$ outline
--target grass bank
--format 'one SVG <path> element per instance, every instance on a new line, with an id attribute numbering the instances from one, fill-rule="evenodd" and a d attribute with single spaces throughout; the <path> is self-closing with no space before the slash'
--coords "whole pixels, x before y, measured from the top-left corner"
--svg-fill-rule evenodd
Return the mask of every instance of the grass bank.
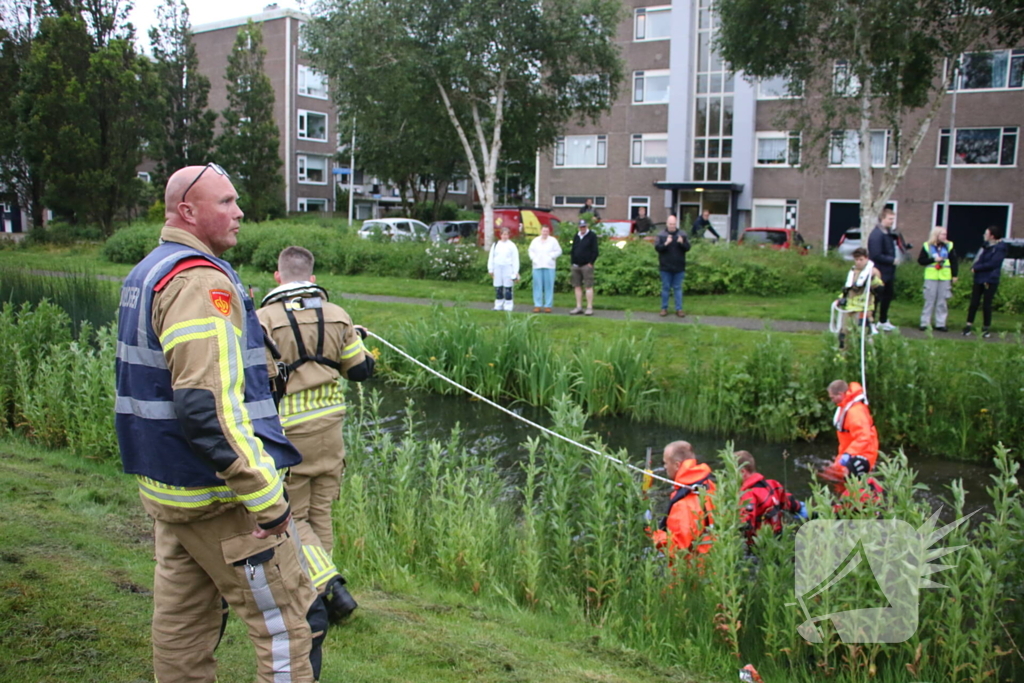
<path id="1" fill-rule="evenodd" d="M 94 462 L 69 452 L 42 449 L 11 437 L 0 439 L 0 504 L 6 517 L 0 545 L 0 679 L 8 683 L 62 683 L 70 680 L 139 683 L 152 680 L 149 624 L 152 607 L 152 524 L 142 512 L 133 482 L 110 462 Z M 350 586 L 361 606 L 349 623 L 328 633 L 322 683 L 361 682 L 430 683 L 464 681 L 491 683 L 605 681 L 632 683 L 695 681 L 680 668 L 654 663 L 649 657 L 605 642 L 605 633 L 587 624 L 491 603 L 427 582 L 403 582 L 400 588 L 362 573 Z M 251 681 L 255 674 L 250 645 L 240 622 L 233 617 L 218 653 L 220 681 Z"/>

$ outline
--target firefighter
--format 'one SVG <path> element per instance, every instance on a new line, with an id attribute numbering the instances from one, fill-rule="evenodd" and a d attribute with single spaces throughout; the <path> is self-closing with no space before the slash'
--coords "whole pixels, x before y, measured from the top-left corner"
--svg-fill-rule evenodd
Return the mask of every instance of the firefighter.
<path id="1" fill-rule="evenodd" d="M 227 603 L 246 624 L 257 655 L 258 682 L 313 682 L 319 677 L 321 644 L 327 623 L 326 612 L 305 569 L 281 471 L 300 462 L 301 456 L 284 435 L 269 388 L 269 357 L 253 303 L 231 265 L 218 257 L 236 243 L 242 213 L 237 204 L 238 196 L 226 172 L 215 164 L 182 168 L 169 178 L 165 191 L 166 219 L 159 245 L 130 272 L 121 291 L 116 369 L 116 429 L 125 472 L 136 476 L 144 509 L 155 521 L 155 571 L 152 634 L 155 678 L 162 683 L 212 683 L 217 679 L 214 652 L 223 631 Z"/>
<path id="2" fill-rule="evenodd" d="M 264 297 L 257 315 L 278 349 L 285 368 L 285 392 L 278 408 L 287 437 L 304 457 L 302 463 L 291 468 L 286 486 L 308 564 L 312 570 L 314 584 L 325 602 L 330 620 L 335 622 L 345 618 L 357 607 L 331 557 L 334 542 L 331 505 L 339 498 L 345 459 L 342 426 L 345 410 L 344 394 L 339 378 L 360 382 L 372 377 L 375 359 L 364 348 L 365 329 L 355 326 L 345 310 L 329 301 L 327 291 L 316 285 L 313 253 L 301 247 L 292 246 L 284 249 L 279 255 L 275 281 L 280 285 Z"/>
<path id="3" fill-rule="evenodd" d="M 748 544 L 752 544 L 760 528 L 766 524 L 770 525 L 776 534 L 781 533 L 783 522 L 783 513 L 787 512 L 804 520 L 808 518 L 805 504 L 788 492 L 780 482 L 767 478 L 757 472 L 755 459 L 748 451 L 738 451 L 734 454 L 743 477 L 740 499 L 742 528 L 747 539 Z"/>
<path id="4" fill-rule="evenodd" d="M 667 548 L 670 556 L 681 550 L 691 554 L 704 554 L 710 551 L 712 540 L 708 534 L 713 521 L 712 516 L 715 485 L 710 467 L 694 454 L 691 444 L 685 441 L 678 441 L 667 444 L 662 455 L 667 476 L 676 483 L 670 497 L 666 514 L 660 523 L 658 530 L 650 534 L 657 548 Z"/>

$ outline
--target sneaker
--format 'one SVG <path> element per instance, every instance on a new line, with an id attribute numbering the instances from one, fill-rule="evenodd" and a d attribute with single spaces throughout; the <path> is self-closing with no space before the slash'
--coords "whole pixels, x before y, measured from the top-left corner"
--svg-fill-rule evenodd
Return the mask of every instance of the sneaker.
<path id="1" fill-rule="evenodd" d="M 881 331 L 889 332 L 896 331 L 898 328 L 890 323 L 889 321 L 878 323 L 877 328 Z"/>
<path id="2" fill-rule="evenodd" d="M 873 335 L 877 335 L 879 332 L 879 326 L 873 323 L 870 326 L 870 334 Z"/>
<path id="3" fill-rule="evenodd" d="M 543 309 L 544 313 L 552 313 L 552 308 L 548 307 L 546 307 Z"/>
<path id="4" fill-rule="evenodd" d="M 583 309 L 579 307 L 575 307 L 569 311 L 569 315 L 579 315 L 583 313 Z"/>
<path id="5" fill-rule="evenodd" d="M 984 329 L 983 327 L 982 337 L 988 339 L 986 338 L 991 338 L 993 333 L 991 332 L 990 328 L 985 327 Z"/>
<path id="6" fill-rule="evenodd" d="M 661 309 L 658 316 L 665 317 L 668 315 L 667 309 Z"/>
<path id="7" fill-rule="evenodd" d="M 541 308 L 539 307 L 534 307 L 532 310 L 533 313 L 539 313 L 541 312 Z"/>
<path id="8" fill-rule="evenodd" d="M 944 326 L 940 326 L 935 328 L 935 331 L 944 333 L 948 332 L 948 328 Z"/>
<path id="9" fill-rule="evenodd" d="M 584 311 L 584 315 L 588 316 L 592 316 L 593 314 L 593 310 L 590 306 Z"/>
<path id="10" fill-rule="evenodd" d="M 963 336 L 971 336 L 973 330 L 973 326 L 970 324 L 968 324 L 964 327 L 962 332 Z"/>

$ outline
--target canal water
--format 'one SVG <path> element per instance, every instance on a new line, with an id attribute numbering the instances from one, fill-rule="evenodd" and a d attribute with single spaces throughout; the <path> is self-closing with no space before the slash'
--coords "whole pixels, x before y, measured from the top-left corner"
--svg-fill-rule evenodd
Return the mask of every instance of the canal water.
<path id="1" fill-rule="evenodd" d="M 537 430 L 485 404 L 463 395 L 446 396 L 404 388 L 375 378 L 364 385 L 366 389 L 379 392 L 382 398 L 380 420 L 376 428 L 394 432 L 400 439 L 404 431 L 408 400 L 413 400 L 417 440 L 446 442 L 452 429 L 458 423 L 463 433 L 462 442 L 475 453 L 492 453 L 496 462 L 514 478 L 518 475 L 518 463 L 526 457 L 526 440 L 539 434 Z M 612 453 L 624 448 L 629 462 L 643 467 L 647 447 L 653 448 L 655 466 L 661 466 L 661 450 L 667 443 L 677 440 L 689 440 L 698 454 L 706 455 L 714 468 L 718 453 L 732 439 L 736 450 L 748 450 L 755 456 L 760 473 L 784 483 L 798 497 L 807 495 L 813 484 L 810 472 L 835 459 L 837 445 L 833 434 L 822 434 L 816 442 L 771 443 L 741 435 L 710 435 L 652 422 L 635 421 L 627 418 L 590 418 L 586 430 L 598 435 L 610 448 Z M 948 483 L 958 478 L 963 480 L 967 493 L 967 510 L 988 506 L 991 500 L 985 490 L 995 469 L 989 466 L 949 460 L 914 451 L 907 451 L 911 465 L 918 473 L 917 481 L 929 487 L 928 497 L 935 506 L 949 499 Z M 551 420 L 546 410 L 523 405 L 511 406 L 512 411 L 549 428 Z M 355 413 L 353 404 L 359 400 L 353 386 L 348 386 L 350 416 Z"/>

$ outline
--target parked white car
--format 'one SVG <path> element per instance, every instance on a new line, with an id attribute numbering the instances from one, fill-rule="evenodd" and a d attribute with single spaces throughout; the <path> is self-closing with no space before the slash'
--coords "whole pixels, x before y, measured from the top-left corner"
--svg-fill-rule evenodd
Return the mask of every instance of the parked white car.
<path id="1" fill-rule="evenodd" d="M 866 241 L 862 239 L 860 228 L 850 228 L 845 233 L 841 239 L 837 248 L 838 253 L 844 260 L 853 261 L 852 253 L 856 249 L 862 246 L 867 247 Z M 896 257 L 895 262 L 898 265 L 909 259 L 916 258 L 908 253 L 913 247 L 906 242 L 901 234 L 897 230 L 896 234 Z"/>
<path id="2" fill-rule="evenodd" d="M 429 229 L 427 225 L 417 220 L 408 218 L 384 218 L 365 221 L 357 234 L 362 238 L 367 239 L 375 235 L 385 235 L 390 236 L 391 241 L 422 241 L 427 239 Z"/>

